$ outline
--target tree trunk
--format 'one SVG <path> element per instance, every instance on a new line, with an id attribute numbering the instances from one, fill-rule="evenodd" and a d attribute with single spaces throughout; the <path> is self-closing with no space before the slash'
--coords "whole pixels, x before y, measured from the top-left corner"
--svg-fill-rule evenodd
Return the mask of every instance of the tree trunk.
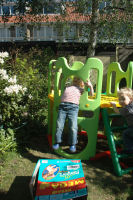
<path id="1" fill-rule="evenodd" d="M 97 37 L 98 23 L 99 9 L 98 10 L 99 6 L 99 0 L 93 0 L 92 3 L 92 13 L 90 25 L 90 35 L 89 42 L 88 46 L 89 44 L 87 51 L 87 55 L 86 59 L 87 58 L 95 56 L 95 50 L 97 42 Z"/>

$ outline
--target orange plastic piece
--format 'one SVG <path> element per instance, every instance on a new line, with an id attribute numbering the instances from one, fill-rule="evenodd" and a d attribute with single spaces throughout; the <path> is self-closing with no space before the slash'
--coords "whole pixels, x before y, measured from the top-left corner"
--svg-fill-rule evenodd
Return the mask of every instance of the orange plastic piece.
<path id="1" fill-rule="evenodd" d="M 89 107 L 89 104 L 86 104 L 86 107 Z"/>

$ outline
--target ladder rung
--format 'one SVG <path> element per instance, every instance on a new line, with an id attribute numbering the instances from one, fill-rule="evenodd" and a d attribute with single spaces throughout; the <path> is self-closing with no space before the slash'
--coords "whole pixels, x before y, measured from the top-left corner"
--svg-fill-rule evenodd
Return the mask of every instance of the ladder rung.
<path id="1" fill-rule="evenodd" d="M 133 154 L 118 154 L 118 156 L 117 154 L 118 158 L 124 158 L 133 157 Z"/>
<path id="2" fill-rule="evenodd" d="M 108 115 L 110 118 L 117 117 L 123 117 L 119 114 L 113 113 L 112 114 L 108 114 Z"/>
<path id="3" fill-rule="evenodd" d="M 112 127 L 111 128 L 112 131 L 118 130 L 122 130 L 126 128 L 125 126 L 115 126 L 117 127 L 114 126 Z"/>
<path id="4" fill-rule="evenodd" d="M 128 173 L 133 170 L 133 167 L 128 167 L 130 168 L 124 169 L 121 170 L 122 174 L 123 175 Z"/>

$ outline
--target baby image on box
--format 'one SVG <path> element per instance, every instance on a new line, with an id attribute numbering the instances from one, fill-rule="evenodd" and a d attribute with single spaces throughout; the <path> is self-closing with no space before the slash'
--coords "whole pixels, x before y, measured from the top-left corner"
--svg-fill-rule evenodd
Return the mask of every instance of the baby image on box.
<path id="1" fill-rule="evenodd" d="M 60 170 L 59 166 L 57 165 L 52 164 L 48 166 L 47 166 L 44 170 L 42 174 L 42 176 L 45 180 L 49 180 L 55 177 L 56 177 L 56 176 Z"/>

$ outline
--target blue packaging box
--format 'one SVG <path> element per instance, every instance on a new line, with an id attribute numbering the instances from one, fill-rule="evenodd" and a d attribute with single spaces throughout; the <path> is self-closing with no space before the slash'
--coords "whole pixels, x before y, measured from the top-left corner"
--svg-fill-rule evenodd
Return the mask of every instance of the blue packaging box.
<path id="1" fill-rule="evenodd" d="M 60 200 L 75 199 L 79 199 L 79 198 L 83 199 L 87 199 L 87 188 L 82 166 L 81 160 L 73 159 L 70 160 L 66 159 L 39 159 L 37 163 L 34 170 L 30 183 L 30 189 L 32 196 L 34 200 Z"/>

